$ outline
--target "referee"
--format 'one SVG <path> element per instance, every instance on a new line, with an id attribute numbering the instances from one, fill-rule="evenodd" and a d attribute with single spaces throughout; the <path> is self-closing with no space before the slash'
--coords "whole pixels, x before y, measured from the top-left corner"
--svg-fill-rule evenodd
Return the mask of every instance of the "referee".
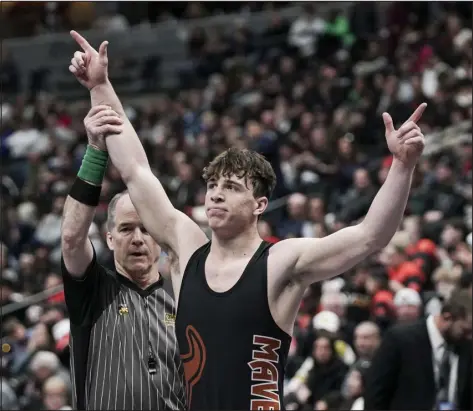
<path id="1" fill-rule="evenodd" d="M 62 271 L 66 300 L 71 322 L 71 376 L 73 384 L 73 407 L 80 410 L 174 410 L 186 408 L 183 368 L 181 364 L 174 331 L 175 309 L 171 286 L 158 273 L 159 246 L 144 229 L 127 193 L 120 193 L 111 200 L 108 212 L 107 243 L 114 255 L 115 271 L 108 270 L 98 263 L 88 233 L 99 199 L 102 181 L 106 169 L 108 156 L 103 135 L 120 132 L 122 123 L 119 116 L 104 116 L 103 106 L 93 107 L 85 119 L 89 142 L 81 167 L 64 206 L 61 238 L 62 242 Z"/>

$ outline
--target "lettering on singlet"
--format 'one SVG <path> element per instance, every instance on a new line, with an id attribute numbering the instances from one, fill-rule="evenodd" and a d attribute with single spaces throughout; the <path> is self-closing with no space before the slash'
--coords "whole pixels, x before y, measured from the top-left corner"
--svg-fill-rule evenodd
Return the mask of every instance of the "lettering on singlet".
<path id="1" fill-rule="evenodd" d="M 278 386 L 279 375 L 277 365 L 279 361 L 279 355 L 278 351 L 281 346 L 281 340 L 269 337 L 258 335 L 253 335 L 253 342 L 252 361 L 248 363 L 251 369 L 251 398 L 250 410 L 281 410 L 281 404 Z"/>

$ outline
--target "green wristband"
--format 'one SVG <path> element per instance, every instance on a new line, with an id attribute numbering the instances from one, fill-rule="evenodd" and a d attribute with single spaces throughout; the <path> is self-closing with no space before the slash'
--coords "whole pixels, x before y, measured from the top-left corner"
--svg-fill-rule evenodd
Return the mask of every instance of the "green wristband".
<path id="1" fill-rule="evenodd" d="M 105 174 L 108 161 L 108 152 L 100 150 L 88 145 L 79 171 L 78 173 L 78 177 L 87 182 L 100 186 L 102 183 Z"/>

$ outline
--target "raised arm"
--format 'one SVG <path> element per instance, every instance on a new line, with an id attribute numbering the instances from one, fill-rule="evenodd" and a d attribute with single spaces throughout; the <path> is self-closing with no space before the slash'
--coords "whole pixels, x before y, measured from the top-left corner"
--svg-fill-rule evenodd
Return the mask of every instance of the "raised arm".
<path id="1" fill-rule="evenodd" d="M 103 107 L 97 107 L 89 112 L 85 120 L 85 124 L 94 124 L 97 132 L 94 136 L 88 133 L 89 144 L 77 177 L 65 202 L 63 214 L 61 236 L 62 257 L 67 271 L 71 276 L 79 278 L 84 275 L 93 258 L 93 249 L 88 236 L 88 232 L 94 217 L 95 211 L 100 195 L 102 180 L 106 169 L 108 156 L 105 150 L 105 143 L 103 138 L 97 138 L 97 136 L 120 132 L 122 125 L 122 121 L 117 113 L 104 114 Z"/>
<path id="2" fill-rule="evenodd" d="M 374 199 L 364 220 L 359 224 L 345 228 L 333 234 L 321 239 L 306 238 L 285 240 L 272 247 L 274 253 L 291 262 L 292 266 L 287 271 L 291 278 L 306 285 L 341 274 L 351 268 L 371 254 L 385 247 L 392 238 L 401 223 L 410 190 L 413 172 L 424 146 L 424 137 L 416 124 L 425 109 L 426 104 L 422 104 L 413 114 L 410 119 L 397 130 L 394 129 L 391 117 L 386 112 L 383 116 L 386 128 L 386 136 L 389 148 L 394 156 L 394 160 L 386 180 Z"/>
<path id="3" fill-rule="evenodd" d="M 95 206 L 91 206 L 82 203 L 76 200 L 69 195 L 66 200 L 64 206 L 62 225 L 61 240 L 62 257 L 68 272 L 73 276 L 78 278 L 83 276 L 93 257 L 93 251 L 91 243 L 88 237 L 88 232 L 95 213 Z M 95 190 L 95 187 L 90 189 Z"/>
<path id="4" fill-rule="evenodd" d="M 144 149 L 132 125 L 126 115 L 122 105 L 108 78 L 107 71 L 108 62 L 107 53 L 107 42 L 102 43 L 98 52 L 81 36 L 74 31 L 70 34 L 82 48 L 84 52 L 76 52 L 70 66 L 70 70 L 82 84 L 90 90 L 92 106 L 105 104 L 120 115 L 124 123 L 122 132 L 107 137 L 106 142 L 109 155 L 113 163 L 117 168 L 128 190 L 132 201 L 144 225 L 151 235 L 161 246 L 179 256 L 183 252 L 189 254 L 208 240 L 205 235 L 195 223 L 187 216 L 174 208 L 160 182 L 152 172 Z"/>

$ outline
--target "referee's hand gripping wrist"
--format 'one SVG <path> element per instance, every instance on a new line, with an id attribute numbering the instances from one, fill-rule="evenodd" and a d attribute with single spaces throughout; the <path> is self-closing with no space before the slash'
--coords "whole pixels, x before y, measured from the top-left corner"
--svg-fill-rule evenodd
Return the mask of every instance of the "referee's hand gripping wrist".
<path id="1" fill-rule="evenodd" d="M 110 106 L 104 105 L 93 106 L 92 108 L 84 119 L 84 123 L 88 139 L 89 145 L 98 150 L 103 151 L 107 151 L 106 146 L 105 137 L 112 134 L 120 134 L 123 130 L 123 120 Z"/>

